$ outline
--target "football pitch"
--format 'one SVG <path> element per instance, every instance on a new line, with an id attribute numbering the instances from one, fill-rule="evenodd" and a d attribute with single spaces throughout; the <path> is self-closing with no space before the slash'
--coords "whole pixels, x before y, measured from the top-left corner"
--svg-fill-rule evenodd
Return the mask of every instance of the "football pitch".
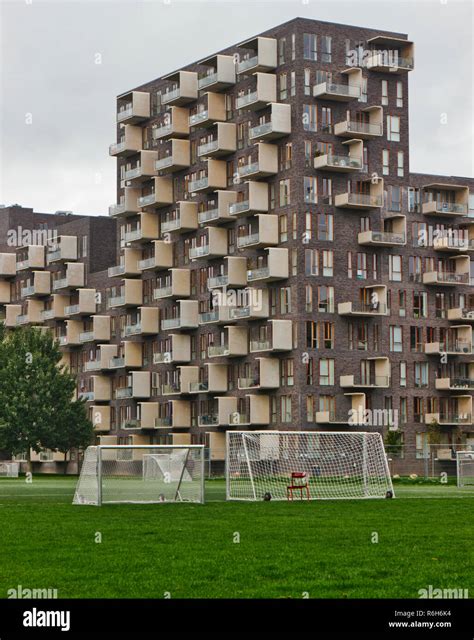
<path id="1" fill-rule="evenodd" d="M 458 489 L 453 484 L 395 484 L 396 500 L 359 500 L 226 503 L 224 480 L 206 481 L 206 504 L 117 504 L 100 507 L 71 505 L 77 477 L 35 476 L 30 484 L 23 479 L 0 478 L 0 598 L 7 598 L 9 589 L 57 589 L 58 598 L 418 598 L 418 590 L 432 587 L 468 589 L 474 595 L 473 548 L 474 512 L 474 489 Z"/>

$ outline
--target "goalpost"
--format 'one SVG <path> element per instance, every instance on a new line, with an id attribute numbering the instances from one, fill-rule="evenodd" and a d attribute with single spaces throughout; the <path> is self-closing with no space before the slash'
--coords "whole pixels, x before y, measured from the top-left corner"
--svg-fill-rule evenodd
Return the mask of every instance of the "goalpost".
<path id="1" fill-rule="evenodd" d="M 72 504 L 100 505 L 108 503 L 164 503 L 183 502 L 204 503 L 204 445 L 100 445 L 87 448 Z"/>
<path id="2" fill-rule="evenodd" d="M 0 477 L 4 477 L 17 478 L 19 475 L 19 466 L 20 466 L 18 462 L 8 461 L 0 461 Z"/>
<path id="3" fill-rule="evenodd" d="M 226 435 L 226 496 L 228 500 L 242 500 L 253 501 L 265 499 L 280 500 L 292 499 L 296 488 L 296 499 L 368 499 L 394 497 L 394 493 L 386 455 L 381 434 L 374 432 L 347 432 L 253 431 L 242 432 L 228 431 Z"/>
<path id="4" fill-rule="evenodd" d="M 457 451 L 457 484 L 458 488 L 469 487 L 474 487 L 474 451 Z"/>

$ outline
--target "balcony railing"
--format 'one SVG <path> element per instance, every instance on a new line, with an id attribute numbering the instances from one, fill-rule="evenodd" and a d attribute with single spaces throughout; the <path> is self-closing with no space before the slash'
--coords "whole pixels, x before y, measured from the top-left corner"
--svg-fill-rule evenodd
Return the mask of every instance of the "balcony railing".
<path id="1" fill-rule="evenodd" d="M 350 204 L 362 206 L 370 206 L 381 207 L 383 203 L 383 196 L 378 196 L 366 194 L 348 193 L 348 203 Z"/>
<path id="2" fill-rule="evenodd" d="M 172 423 L 172 417 L 170 416 L 166 416 L 164 417 L 159 417 L 155 418 L 155 428 L 171 427 Z"/>
<path id="3" fill-rule="evenodd" d="M 247 280 L 250 281 L 261 279 L 268 277 L 270 273 L 270 271 L 269 267 L 260 267 L 262 268 L 252 269 L 247 271 Z"/>
<path id="4" fill-rule="evenodd" d="M 44 310 L 41 312 L 41 316 L 43 320 L 50 320 L 54 318 L 55 318 L 56 313 L 54 309 L 46 309 L 48 310 Z"/>
<path id="5" fill-rule="evenodd" d="M 258 99 L 258 93 L 257 91 L 253 91 L 238 97 L 236 101 L 236 108 L 239 109 L 244 107 L 245 106 L 254 102 Z"/>
<path id="6" fill-rule="evenodd" d="M 249 209 L 249 200 L 248 200 L 230 204 L 229 207 L 229 214 L 231 215 L 235 215 L 241 212 L 246 211 Z"/>
<path id="7" fill-rule="evenodd" d="M 162 352 L 158 353 L 154 353 L 153 356 L 153 363 L 156 364 L 160 364 L 172 362 L 172 352 Z"/>
<path id="8" fill-rule="evenodd" d="M 198 146 L 198 151 L 197 149 L 198 156 L 200 156 L 208 154 L 218 149 L 219 143 L 217 139 L 216 139 L 209 141 L 210 142 Z"/>
<path id="9" fill-rule="evenodd" d="M 440 344 L 440 352 L 447 353 L 453 353 L 468 354 L 472 353 L 472 343 L 468 341 L 457 340 L 452 342 L 447 341 L 438 343 Z"/>
<path id="10" fill-rule="evenodd" d="M 242 248 L 251 245 L 258 244 L 260 236 L 258 232 L 247 235 L 244 235 L 237 238 L 237 244 L 238 248 Z"/>
<path id="11" fill-rule="evenodd" d="M 84 401 L 89 402 L 94 400 L 94 392 L 92 391 L 88 391 L 86 392 L 80 392 L 78 395 L 79 399 Z"/>
<path id="12" fill-rule="evenodd" d="M 141 165 L 137 165 L 137 166 L 126 171 L 125 170 L 124 179 L 126 180 L 130 180 L 140 176 L 142 170 Z"/>
<path id="13" fill-rule="evenodd" d="M 206 414 L 204 415 L 200 415 L 198 418 L 198 422 L 201 426 L 205 427 L 212 426 L 218 426 L 219 422 L 218 417 L 216 414 Z"/>
<path id="14" fill-rule="evenodd" d="M 168 233 L 175 230 L 179 229 L 181 225 L 181 219 L 180 217 L 176 217 L 176 218 L 168 220 L 165 221 L 161 223 L 161 232 L 164 233 Z"/>
<path id="15" fill-rule="evenodd" d="M 198 78 L 198 89 L 202 89 L 216 82 L 218 77 L 217 71 L 215 71 L 208 74 L 203 75 Z"/>
<path id="16" fill-rule="evenodd" d="M 454 387 L 462 389 L 474 389 L 474 379 L 473 379 L 466 377 L 453 377 L 455 378 L 450 378 L 450 387 Z"/>
<path id="17" fill-rule="evenodd" d="M 452 413 L 449 412 L 445 413 L 439 413 L 439 424 L 470 424 L 472 421 L 472 415 L 468 413 Z"/>
<path id="18" fill-rule="evenodd" d="M 271 344 L 272 344 L 271 340 L 252 340 L 250 343 L 250 350 L 253 351 L 259 351 L 270 350 L 271 348 Z"/>
<path id="19" fill-rule="evenodd" d="M 208 119 L 209 114 L 209 110 L 203 110 L 194 114 L 189 117 L 189 124 L 190 126 L 194 126 Z"/>
<path id="20" fill-rule="evenodd" d="M 441 282 L 451 283 L 468 284 L 470 283 L 470 278 L 468 273 L 443 272 L 437 271 L 437 280 Z"/>
<path id="21" fill-rule="evenodd" d="M 137 324 L 126 325 L 124 331 L 124 335 L 127 336 L 135 335 L 140 334 L 142 330 L 142 326 L 140 322 L 135 323 Z"/>
<path id="22" fill-rule="evenodd" d="M 161 100 L 162 104 L 165 104 L 180 97 L 180 88 L 178 87 L 176 88 L 168 91 L 163 94 Z"/>
<path id="23" fill-rule="evenodd" d="M 168 296 L 172 295 L 172 286 L 170 285 L 171 286 L 167 286 L 156 288 L 154 289 L 153 296 L 154 300 L 158 300 Z"/>
<path id="24" fill-rule="evenodd" d="M 92 331 L 88 331 L 86 332 L 81 332 L 79 335 L 79 341 L 82 343 L 93 341 L 94 337 L 94 332 Z"/>
<path id="25" fill-rule="evenodd" d="M 196 381 L 198 382 L 190 382 L 189 385 L 189 391 L 190 393 L 194 393 L 207 392 L 209 388 L 209 385 L 207 381 L 200 381 L 202 382 Z"/>
<path id="26" fill-rule="evenodd" d="M 220 276 L 210 277 L 208 280 L 208 289 L 214 288 L 216 287 L 227 286 L 228 282 L 228 275 L 218 275 Z"/>
<path id="27" fill-rule="evenodd" d="M 209 346 L 208 349 L 208 356 L 211 357 L 227 356 L 229 353 L 229 349 L 228 345 L 217 345 L 215 346 Z"/>
<path id="28" fill-rule="evenodd" d="M 124 294 L 119 296 L 115 296 L 110 298 L 109 301 L 109 305 L 110 307 L 115 306 L 120 306 L 125 304 L 125 298 Z"/>
<path id="29" fill-rule="evenodd" d="M 178 316 L 177 318 L 173 318 L 165 319 L 162 320 L 161 325 L 162 330 L 167 330 L 172 329 L 179 328 L 181 324 L 181 320 Z"/>
<path id="30" fill-rule="evenodd" d="M 109 368 L 113 369 L 118 368 L 123 368 L 125 365 L 125 357 L 116 356 L 112 357 L 109 361 Z"/>
<path id="31" fill-rule="evenodd" d="M 237 64 L 237 69 L 238 73 L 244 73 L 245 71 L 254 67 L 258 64 L 258 55 L 247 58 L 241 61 Z"/>
<path id="32" fill-rule="evenodd" d="M 117 122 L 120 122 L 132 116 L 133 114 L 133 104 L 131 103 L 127 103 L 129 104 L 125 105 L 121 108 L 120 109 L 117 114 Z"/>
<path id="33" fill-rule="evenodd" d="M 213 209 L 206 210 L 198 213 L 198 220 L 199 224 L 204 224 L 207 222 L 213 221 L 218 219 L 219 217 L 219 211 L 218 207 Z"/>
<path id="34" fill-rule="evenodd" d="M 155 194 L 154 192 L 138 198 L 138 203 L 139 207 L 143 207 L 155 203 Z"/>
<path id="35" fill-rule="evenodd" d="M 117 387 L 115 397 L 116 395 L 116 399 L 123 399 L 132 397 L 133 392 L 132 387 L 121 387 L 123 388 L 118 388 Z"/>
<path id="36" fill-rule="evenodd" d="M 346 125 L 347 127 L 347 131 L 356 134 L 382 135 L 383 131 L 383 124 L 374 124 L 352 121 L 347 121 Z"/>
<path id="37" fill-rule="evenodd" d="M 244 165 L 238 168 L 238 173 L 240 177 L 244 177 L 258 172 L 259 168 L 259 163 L 258 161 L 250 164 Z"/>
<path id="38" fill-rule="evenodd" d="M 56 290 L 67 287 L 68 281 L 68 279 L 66 278 L 63 278 L 53 281 L 53 290 Z"/>
<path id="39" fill-rule="evenodd" d="M 125 266 L 126 265 L 122 264 L 111 267 L 108 268 L 108 277 L 112 277 L 122 275 L 125 273 Z"/>
<path id="40" fill-rule="evenodd" d="M 197 247 L 193 247 L 189 249 L 189 259 L 193 259 L 206 256 L 210 253 L 210 248 L 209 244 L 205 244 Z"/>
<path id="41" fill-rule="evenodd" d="M 24 297 L 32 295 L 35 293 L 35 286 L 33 285 L 29 285 L 29 286 L 21 288 L 21 297 Z"/>
<path id="42" fill-rule="evenodd" d="M 262 136 L 272 132 L 273 130 L 273 123 L 270 121 L 263 123 L 254 127 L 250 128 L 249 133 L 249 137 L 250 139 Z"/>
<path id="43" fill-rule="evenodd" d="M 248 414 L 234 413 L 233 413 L 229 415 L 229 424 L 234 425 L 246 425 L 250 424 L 250 418 Z"/>
<path id="44" fill-rule="evenodd" d="M 207 187 L 209 183 L 209 179 L 206 175 L 205 177 L 195 180 L 189 182 L 189 191 L 192 192 L 197 190 L 202 189 Z"/>
<path id="45" fill-rule="evenodd" d="M 379 242 L 389 243 L 394 244 L 405 244 L 405 233 L 398 233 L 375 231 L 371 231 L 372 241 Z"/>
<path id="46" fill-rule="evenodd" d="M 69 305 L 65 307 L 65 314 L 67 315 L 71 315 L 76 314 L 80 312 L 80 306 L 79 304 L 75 304 L 73 305 Z"/>
<path id="47" fill-rule="evenodd" d="M 327 82 L 325 82 L 314 86 L 314 96 L 316 97 L 322 93 L 355 98 L 359 98 L 361 93 L 360 88 L 355 86 L 349 85 L 345 85 Z"/>

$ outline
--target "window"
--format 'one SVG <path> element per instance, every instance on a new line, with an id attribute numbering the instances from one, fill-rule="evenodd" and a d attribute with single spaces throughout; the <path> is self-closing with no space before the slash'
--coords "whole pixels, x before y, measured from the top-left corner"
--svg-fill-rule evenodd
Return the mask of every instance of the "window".
<path id="1" fill-rule="evenodd" d="M 312 148 L 312 144 L 311 141 L 305 140 L 304 143 L 304 151 L 305 163 L 305 167 L 308 167 L 313 168 Z"/>
<path id="2" fill-rule="evenodd" d="M 389 175 L 389 150 L 382 150 L 382 161 L 383 169 L 382 171 L 383 175 Z"/>
<path id="3" fill-rule="evenodd" d="M 390 325 L 390 352 L 402 352 L 403 348 L 402 341 L 402 327 Z"/>
<path id="4" fill-rule="evenodd" d="M 310 131 L 317 132 L 317 110 L 316 105 L 311 105 L 303 104 L 303 129 L 306 131 Z"/>
<path id="5" fill-rule="evenodd" d="M 305 60 L 309 60 L 316 61 L 317 59 L 317 35 L 313 34 L 304 33 L 304 37 L 303 39 L 304 45 L 303 50 L 304 48 L 303 56 Z"/>
<path id="6" fill-rule="evenodd" d="M 428 303 L 427 292 L 423 292 L 413 291 L 413 316 L 415 319 L 426 318 L 428 317 Z"/>
<path id="7" fill-rule="evenodd" d="M 334 288 L 326 286 L 319 286 L 318 289 L 318 309 L 317 309 L 319 313 L 334 313 Z"/>
<path id="8" fill-rule="evenodd" d="M 388 194 L 388 208 L 390 211 L 399 212 L 401 211 L 401 187 L 397 186 L 390 185 L 387 190 Z"/>
<path id="9" fill-rule="evenodd" d="M 292 423 L 292 397 L 289 395 L 284 395 L 280 397 L 280 407 L 281 423 Z"/>
<path id="10" fill-rule="evenodd" d="M 310 177 L 304 177 L 304 202 L 308 204 L 317 204 L 317 178 L 314 176 Z"/>
<path id="11" fill-rule="evenodd" d="M 288 219 L 287 215 L 284 214 L 279 216 L 279 239 L 280 243 L 287 242 L 288 240 Z"/>
<path id="12" fill-rule="evenodd" d="M 414 365 L 414 370 L 415 388 L 424 388 L 428 387 L 429 377 L 429 362 L 416 362 Z"/>
<path id="13" fill-rule="evenodd" d="M 406 292 L 402 290 L 401 289 L 398 293 L 399 305 L 399 316 L 402 317 L 406 317 Z"/>
<path id="14" fill-rule="evenodd" d="M 296 75 L 295 71 L 292 71 L 290 74 L 290 94 L 291 96 L 295 96 L 296 94 Z"/>
<path id="15" fill-rule="evenodd" d="M 310 239 L 311 241 L 312 235 L 312 214 L 308 212 L 305 215 L 305 230 L 303 240 L 303 241 L 306 245 Z"/>
<path id="16" fill-rule="evenodd" d="M 400 150 L 397 154 L 397 176 L 399 177 L 403 177 L 404 175 L 404 152 Z"/>
<path id="17" fill-rule="evenodd" d="M 291 313 L 292 309 L 291 300 L 291 287 L 282 287 L 280 290 L 280 310 L 281 314 L 287 314 Z"/>
<path id="18" fill-rule="evenodd" d="M 389 278 L 391 281 L 400 282 L 402 281 L 402 257 L 398 255 L 389 255 Z"/>
<path id="19" fill-rule="evenodd" d="M 296 58 L 296 34 L 292 34 L 291 39 L 291 59 L 293 62 Z"/>
<path id="20" fill-rule="evenodd" d="M 306 285 L 305 288 L 305 312 L 310 313 L 311 313 L 313 309 L 313 305 L 312 301 L 313 293 L 312 286 L 310 285 Z"/>
<path id="21" fill-rule="evenodd" d="M 288 95 L 287 90 L 287 73 L 281 73 L 279 76 L 279 85 L 280 89 L 279 94 L 280 100 L 286 100 Z"/>
<path id="22" fill-rule="evenodd" d="M 397 81 L 397 94 L 396 105 L 399 109 L 403 107 L 403 85 L 401 81 Z"/>
<path id="23" fill-rule="evenodd" d="M 304 72 L 304 95 L 308 95 L 309 97 L 312 93 L 311 86 L 311 70 L 305 67 Z"/>
<path id="24" fill-rule="evenodd" d="M 317 213 L 317 239 L 320 241 L 334 241 L 333 226 L 333 215 L 329 214 Z"/>
<path id="25" fill-rule="evenodd" d="M 332 38 L 329 36 L 321 36 L 321 62 L 326 63 L 332 63 Z"/>
<path id="26" fill-rule="evenodd" d="M 316 249 L 305 249 L 305 275 L 310 275 L 315 276 L 319 275 L 319 251 Z"/>
<path id="27" fill-rule="evenodd" d="M 381 83 L 381 102 L 382 106 L 387 106 L 388 104 L 388 81 L 386 80 L 382 80 Z"/>
<path id="28" fill-rule="evenodd" d="M 318 349 L 318 323 L 313 321 L 306 321 L 306 348 L 313 349 Z"/>
<path id="29" fill-rule="evenodd" d="M 286 206 L 290 204 L 290 180 L 286 179 L 279 182 L 280 205 L 280 207 Z"/>
<path id="30" fill-rule="evenodd" d="M 280 38 L 278 41 L 278 64 L 280 65 L 285 64 L 285 58 L 286 42 L 286 38 Z"/>
<path id="31" fill-rule="evenodd" d="M 328 359 L 324 358 L 319 360 L 319 378 L 320 386 L 329 386 L 334 385 L 334 359 Z"/>
<path id="32" fill-rule="evenodd" d="M 331 107 L 321 107 L 321 131 L 329 133 L 333 132 L 332 131 L 332 112 Z"/>
<path id="33" fill-rule="evenodd" d="M 400 364 L 400 387 L 406 387 L 407 385 L 407 364 L 405 361 L 401 361 Z"/>
<path id="34" fill-rule="evenodd" d="M 278 148 L 279 152 L 279 163 L 280 171 L 289 170 L 292 164 L 292 143 L 286 143 Z"/>
<path id="35" fill-rule="evenodd" d="M 400 141 L 400 118 L 397 116 L 391 116 L 387 115 L 387 141 L 398 142 Z"/>
<path id="36" fill-rule="evenodd" d="M 323 270 L 322 275 L 326 277 L 333 277 L 333 250 L 323 250 L 322 254 L 323 258 Z"/>

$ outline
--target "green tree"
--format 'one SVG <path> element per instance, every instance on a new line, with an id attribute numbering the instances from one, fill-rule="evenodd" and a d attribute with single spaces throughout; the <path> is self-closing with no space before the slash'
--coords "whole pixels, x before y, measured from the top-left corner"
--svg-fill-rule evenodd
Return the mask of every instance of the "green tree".
<path id="1" fill-rule="evenodd" d="M 33 328 L 21 328 L 4 335 L 0 343 L 0 448 L 15 454 L 26 452 L 28 463 L 30 463 L 30 450 L 38 452 L 45 448 L 65 452 L 65 457 L 71 448 L 85 446 L 91 442 L 93 435 L 93 426 L 87 419 L 83 401 L 73 401 L 73 396 L 76 385 L 75 377 L 65 367 L 60 365 L 61 355 L 58 344 L 50 333 L 43 332 Z"/>

